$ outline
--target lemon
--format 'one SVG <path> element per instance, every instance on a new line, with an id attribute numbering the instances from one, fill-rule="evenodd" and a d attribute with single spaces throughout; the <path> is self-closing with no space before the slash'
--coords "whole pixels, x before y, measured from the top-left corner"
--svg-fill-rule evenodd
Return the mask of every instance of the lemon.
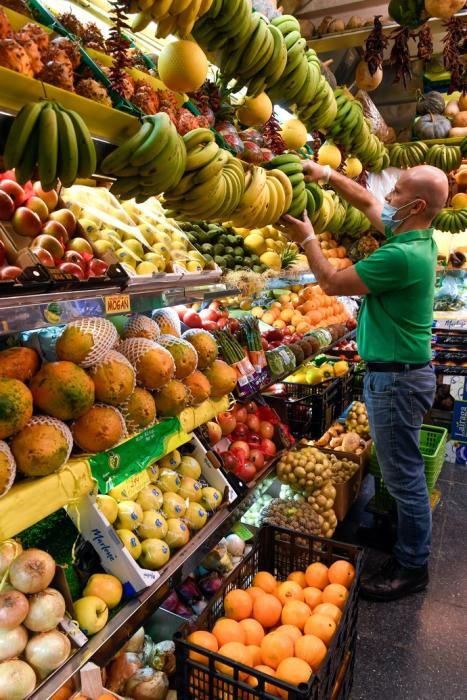
<path id="1" fill-rule="evenodd" d="M 262 235 L 258 233 L 250 233 L 244 240 L 245 247 L 249 250 L 253 252 L 257 255 L 261 255 L 261 254 L 266 252 L 267 249 L 266 244 Z"/>
<path id="2" fill-rule="evenodd" d="M 251 127 L 265 124 L 271 117 L 273 110 L 273 106 L 269 97 L 264 92 L 255 97 L 247 97 L 237 113 L 239 121 L 243 124 Z"/>
<path id="3" fill-rule="evenodd" d="M 160 271 L 158 267 L 149 261 L 145 261 L 138 264 L 136 268 L 137 275 L 149 275 L 156 274 Z"/>
<path id="4" fill-rule="evenodd" d="M 158 538 L 151 538 L 146 540 L 140 545 L 141 549 L 139 560 L 139 564 L 144 568 L 152 570 L 156 570 L 159 569 L 167 563 L 170 558 L 170 550 L 166 542 Z"/>
<path id="5" fill-rule="evenodd" d="M 139 540 L 133 532 L 127 529 L 118 529 L 116 533 L 126 548 L 133 559 L 137 560 L 141 554 L 142 548 L 141 544 Z"/>
<path id="6" fill-rule="evenodd" d="M 178 470 L 181 475 L 186 477 L 190 477 L 196 480 L 201 476 L 201 467 L 198 461 L 192 457 L 188 456 L 184 456 L 181 460 Z"/>
<path id="7" fill-rule="evenodd" d="M 189 272 L 193 272 L 197 273 L 202 271 L 203 269 L 202 265 L 199 262 L 191 260 L 186 263 L 186 268 Z"/>
<path id="8" fill-rule="evenodd" d="M 168 529 L 167 520 L 156 510 L 149 510 L 144 512 L 141 524 L 138 526 L 137 533 L 140 538 L 144 540 L 151 538 L 165 539 Z"/>
<path id="9" fill-rule="evenodd" d="M 207 515 L 206 511 L 202 506 L 197 503 L 190 503 L 187 508 L 184 518 L 191 530 L 198 530 L 202 528 L 205 524 L 207 520 Z"/>
<path id="10" fill-rule="evenodd" d="M 276 271 L 280 271 L 281 267 L 281 259 L 278 253 L 270 251 L 266 252 L 260 256 L 260 262 L 267 267 Z"/>

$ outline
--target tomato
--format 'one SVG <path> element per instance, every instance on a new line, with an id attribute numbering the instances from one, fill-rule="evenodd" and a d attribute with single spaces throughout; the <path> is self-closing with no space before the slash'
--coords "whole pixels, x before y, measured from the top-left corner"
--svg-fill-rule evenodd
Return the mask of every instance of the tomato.
<path id="1" fill-rule="evenodd" d="M 226 411 L 219 414 L 217 419 L 222 431 L 222 435 L 226 436 L 230 434 L 235 430 L 237 426 L 237 422 L 235 416 L 230 412 Z"/>
<path id="2" fill-rule="evenodd" d="M 249 430 L 253 432 L 254 433 L 258 433 L 260 425 L 260 421 L 258 417 L 257 416 L 253 414 L 249 414 L 247 417 L 246 424 L 248 426 Z"/>
<path id="3" fill-rule="evenodd" d="M 266 438 L 270 439 L 273 437 L 274 433 L 274 428 L 272 424 L 270 422 L 266 421 L 261 421 L 259 427 L 259 434 L 260 434 L 262 438 Z"/>
<path id="4" fill-rule="evenodd" d="M 245 441 L 241 440 L 235 440 L 231 445 L 231 450 L 239 450 L 243 452 L 245 456 L 246 459 L 248 459 L 250 455 L 250 450 L 249 446 Z"/>
<path id="5" fill-rule="evenodd" d="M 218 313 L 213 309 L 207 308 L 209 309 L 204 309 L 199 312 L 199 316 L 200 316 L 202 320 L 213 321 L 215 321 L 214 322 L 218 320 Z"/>
<path id="6" fill-rule="evenodd" d="M 196 311 L 190 309 L 184 314 L 183 318 L 183 322 L 187 325 L 192 328 L 202 328 L 202 319 Z"/>
<path id="7" fill-rule="evenodd" d="M 261 470 L 264 466 L 265 462 L 265 458 L 263 452 L 259 449 L 251 449 L 250 454 L 250 461 L 255 467 L 257 471 Z"/>
<path id="8" fill-rule="evenodd" d="M 243 482 L 248 482 L 252 480 L 256 474 L 256 469 L 254 465 L 250 462 L 246 462 L 243 466 L 239 467 L 235 472 L 236 476 L 238 476 Z"/>
<path id="9" fill-rule="evenodd" d="M 264 455 L 269 456 L 273 456 L 277 453 L 277 449 L 273 441 L 272 440 L 265 438 L 263 440 L 262 438 L 260 445 L 260 449 L 263 453 Z"/>

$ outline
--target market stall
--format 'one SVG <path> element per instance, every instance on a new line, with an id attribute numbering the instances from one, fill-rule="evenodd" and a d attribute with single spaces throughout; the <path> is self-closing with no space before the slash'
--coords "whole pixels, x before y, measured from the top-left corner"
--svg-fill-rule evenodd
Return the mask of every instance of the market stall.
<path id="1" fill-rule="evenodd" d="M 432 351 L 440 388 L 421 438 L 433 506 L 442 498 L 435 485 L 446 454 L 465 451 L 465 325 L 467 104 L 458 38 L 465 27 L 463 15 L 442 15 L 434 3 L 413 3 L 408 16 L 392 1 L 388 18 L 323 18 L 312 27 L 305 6 L 281 13 L 273 3 L 228 0 L 182 0 L 69 3 L 10 0 L 0 3 L 0 451 L 0 696 L 7 699 L 210 698 L 349 698 L 353 677 L 362 550 L 331 539 L 354 505 L 368 472 L 375 476 L 376 492 L 368 507 L 380 519 L 392 508 L 372 445 L 361 389 L 365 369 L 357 348 L 358 299 L 328 296 L 316 283 L 305 256 L 277 227 L 282 214 L 308 212 L 324 256 L 340 271 L 377 250 L 384 241 L 365 216 L 328 185 L 305 181 L 303 161 L 314 158 L 384 196 L 400 170 L 426 162 L 450 174 L 450 200 L 434 222 L 439 250 Z M 397 26 L 391 60 L 397 81 L 410 78 L 410 31 L 417 30 L 417 55 L 428 64 L 431 32 L 438 42 L 442 17 L 449 73 L 432 86 L 457 90 L 451 97 L 427 87 L 415 97 L 418 117 L 411 116 L 410 137 L 396 136 L 378 99 L 369 99 L 388 74 L 388 35 Z M 356 75 L 341 87 L 316 52 L 361 46 Z"/>

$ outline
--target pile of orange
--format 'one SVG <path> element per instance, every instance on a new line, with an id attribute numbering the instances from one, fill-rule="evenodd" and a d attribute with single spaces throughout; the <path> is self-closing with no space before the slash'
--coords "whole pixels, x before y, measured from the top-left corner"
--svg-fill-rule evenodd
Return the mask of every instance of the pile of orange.
<path id="1" fill-rule="evenodd" d="M 237 588 L 230 590 L 224 598 L 224 617 L 218 619 L 211 631 L 198 630 L 189 635 L 188 641 L 201 649 L 190 653 L 190 658 L 204 664 L 208 664 L 208 657 L 202 654 L 202 649 L 215 652 L 229 660 L 254 669 L 295 686 L 308 681 L 319 668 L 324 659 L 341 618 L 355 574 L 354 566 L 345 560 L 338 560 L 329 567 L 320 562 L 314 562 L 304 571 L 291 572 L 286 581 L 279 581 L 269 572 L 261 571 L 256 574 L 250 587 L 245 590 Z M 258 678 L 245 672 L 239 672 L 239 679 L 254 687 L 258 686 Z M 227 676 L 233 676 L 233 666 L 216 660 L 216 669 Z M 287 698 L 289 693 L 269 683 L 266 690 L 273 696 Z M 219 692 L 219 700 L 229 700 L 229 693 Z"/>

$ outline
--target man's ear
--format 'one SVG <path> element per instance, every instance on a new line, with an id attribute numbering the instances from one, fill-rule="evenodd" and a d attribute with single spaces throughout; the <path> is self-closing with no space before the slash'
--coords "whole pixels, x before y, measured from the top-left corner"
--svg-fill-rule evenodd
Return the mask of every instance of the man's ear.
<path id="1" fill-rule="evenodd" d="M 412 213 L 417 214 L 422 214 L 427 208 L 427 203 L 425 200 L 419 199 L 421 200 L 417 200 L 413 207 L 413 208 L 417 208 L 415 212 Z"/>

